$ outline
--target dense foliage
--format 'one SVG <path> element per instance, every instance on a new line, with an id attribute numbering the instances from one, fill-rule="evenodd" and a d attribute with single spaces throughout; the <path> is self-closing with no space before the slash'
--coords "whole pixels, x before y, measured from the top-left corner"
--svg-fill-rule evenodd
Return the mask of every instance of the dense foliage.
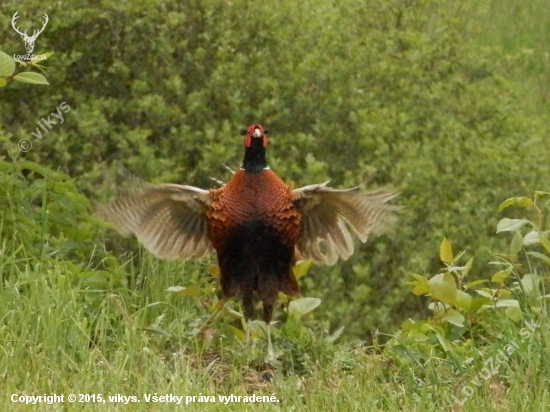
<path id="1" fill-rule="evenodd" d="M 406 207 L 392 233 L 362 246 L 351 260 L 331 268 L 316 268 L 301 281 L 305 295 L 323 299 L 316 317 L 329 321 L 332 327 L 345 325 L 348 337 L 366 337 L 375 326 L 384 330 L 424 308 L 408 296 L 409 272 L 436 272 L 440 265 L 434 253 L 443 235 L 476 257 L 475 264 L 484 265 L 497 245 L 495 206 L 503 199 L 535 190 L 550 176 L 545 120 L 534 116 L 524 109 L 506 75 L 520 56 L 498 54 L 467 39 L 461 26 L 470 13 L 462 2 L 414 1 L 329 2 L 322 0 L 299 3 L 283 0 L 270 3 L 214 0 L 181 2 L 171 1 L 131 2 L 103 1 L 101 7 L 70 1 L 46 6 L 34 0 L 27 1 L 24 10 L 17 1 L 7 0 L 0 7 L 0 18 L 7 23 L 16 9 L 20 9 L 21 21 L 37 22 L 41 13 L 48 12 L 51 22 L 38 39 L 35 53 L 55 52 L 46 62 L 49 87 L 10 83 L 0 90 L 0 151 L 9 158 L 30 160 L 73 177 L 80 191 L 97 202 L 113 189 L 104 180 L 112 164 L 122 161 L 132 172 L 147 180 L 181 182 L 206 187 L 212 185 L 209 177 L 228 178 L 222 162 L 237 168 L 242 152 L 238 128 L 259 121 L 270 129 L 269 161 L 272 168 L 285 179 L 303 185 L 332 179 L 333 186 L 342 187 L 368 182 L 377 185 L 393 185 L 404 191 L 398 200 Z M 41 140 L 31 135 L 41 118 L 55 112 L 64 101 L 71 109 Z M 23 51 L 21 39 L 12 29 L 0 32 L 1 50 L 11 54 Z M 83 234 L 78 223 L 68 223 L 61 231 L 63 236 L 80 241 Z M 32 140 L 33 149 L 23 154 L 16 145 L 23 137 Z M 49 214 L 64 213 L 63 204 L 54 204 Z M 39 246 L 42 232 L 29 227 Z M 47 209 L 51 203 L 43 199 L 35 205 Z M 20 174 L 33 182 L 37 172 Z M 3 232 L 11 231 L 4 214 Z"/>
<path id="2" fill-rule="evenodd" d="M 69 0 L 45 5 L 35 0 L 5 1 L 0 5 L 0 18 L 8 28 L 0 33 L 0 376 L 7 409 L 28 411 L 24 396 L 74 393 L 80 410 L 120 410 L 120 403 L 131 403 L 134 410 L 173 410 L 172 403 L 150 403 L 152 395 L 186 395 L 186 410 L 251 410 L 250 402 L 223 402 L 229 396 L 265 396 L 277 402 L 255 403 L 254 410 L 339 411 L 541 410 L 548 402 L 550 383 L 548 309 L 550 193 L 533 189 L 548 189 L 548 79 L 545 35 L 549 38 L 547 6 L 541 0 L 520 5 L 512 0 L 472 2 L 425 0 L 401 0 L 360 2 L 315 0 L 298 4 L 285 0 L 265 4 L 236 1 L 101 1 L 101 7 Z M 282 177 L 302 185 L 332 178 L 335 187 L 365 183 L 400 187 L 403 210 L 392 233 L 362 245 L 351 260 L 331 268 L 312 267 L 305 261 L 294 268 L 305 296 L 288 301 L 283 295 L 272 332 L 276 358 L 265 359 L 265 326 L 253 321 L 251 346 L 245 347 L 240 303 L 232 300 L 210 326 L 207 320 L 218 303 L 218 272 L 212 257 L 184 263 L 160 261 L 128 239 L 120 239 L 91 216 L 92 204 L 109 196 L 118 186 L 115 163 L 122 162 L 141 178 L 210 186 L 209 176 L 227 179 L 222 163 L 237 167 L 242 153 L 239 127 L 258 120 L 270 128 L 269 163 Z M 45 11 L 51 18 L 33 53 L 46 54 L 47 60 L 17 63 L 10 57 L 23 51 L 23 42 L 7 23 L 18 9 L 21 28 L 31 30 Z M 500 35 L 505 42 L 522 43 L 517 54 L 486 46 Z M 44 401 L 32 406 L 37 410 L 52 410 Z M 371 340 L 356 342 L 378 327 Z"/>

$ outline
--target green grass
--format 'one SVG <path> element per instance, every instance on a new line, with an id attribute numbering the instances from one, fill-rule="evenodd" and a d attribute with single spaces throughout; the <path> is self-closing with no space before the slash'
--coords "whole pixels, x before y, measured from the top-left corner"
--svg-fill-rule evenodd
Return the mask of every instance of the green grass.
<path id="1" fill-rule="evenodd" d="M 7 397 L 13 393 L 33 395 L 46 394 L 92 394 L 137 396 L 142 402 L 132 405 L 132 409 L 173 409 L 170 404 L 156 405 L 144 403 L 143 394 L 206 395 L 275 395 L 284 411 L 292 404 L 297 410 L 327 409 L 332 410 L 448 410 L 455 394 L 461 400 L 460 387 L 477 373 L 476 369 L 469 370 L 453 384 L 445 367 L 429 369 L 423 379 L 413 365 L 396 367 L 391 358 L 376 354 L 363 347 L 352 348 L 313 344 L 307 369 L 295 375 L 293 366 L 285 363 L 284 367 L 272 368 L 259 362 L 266 344 L 260 338 L 251 349 L 230 338 L 221 339 L 219 343 L 205 348 L 205 343 L 175 336 L 165 336 L 143 330 L 149 319 L 165 313 L 165 329 L 172 333 L 179 329 L 177 315 L 185 317 L 185 298 L 174 298 L 164 291 L 166 285 L 177 284 L 180 275 L 173 265 L 158 262 L 147 268 L 160 276 L 130 298 L 121 296 L 115 292 L 105 293 L 97 301 L 97 311 L 90 314 L 82 303 L 82 295 L 91 293 L 85 289 L 70 287 L 66 280 L 70 276 L 62 267 L 48 274 L 27 273 L 30 281 L 10 283 L 0 291 L 2 322 L 2 354 L 0 362 L 3 392 Z M 465 402 L 463 410 L 477 410 L 481 406 L 489 410 L 503 410 L 507 406 L 514 410 L 538 410 L 536 406 L 548 404 L 550 352 L 546 343 L 550 338 L 547 327 L 543 324 L 528 343 L 523 346 L 501 366 L 498 376 Z M 492 342 L 495 352 L 505 343 L 518 336 L 518 330 L 502 330 L 501 342 Z M 157 296 L 160 290 L 159 304 L 148 309 L 146 296 Z M 101 404 L 100 410 L 118 410 L 120 405 L 112 403 Z M 234 402 L 230 410 L 249 410 L 249 405 Z M 187 406 L 192 410 L 204 410 L 205 404 L 193 403 Z M 29 406 L 7 403 L 14 410 L 29 410 Z M 273 405 L 257 404 L 255 410 L 273 410 Z M 97 405 L 86 403 L 78 406 L 86 410 L 96 409 Z M 274 374 L 270 383 L 262 379 L 267 370 Z M 215 404 L 211 410 L 228 410 L 220 404 Z M 292 357 L 292 349 L 282 357 Z M 44 404 L 37 409 L 49 409 Z M 213 328 L 224 326 L 214 323 Z"/>
<path id="2" fill-rule="evenodd" d="M 18 270 L 22 266 L 4 261 L 2 273 L 8 273 L 0 290 L 1 336 L 0 376 L 6 408 L 13 410 L 52 410 L 47 404 L 32 406 L 9 402 L 11 394 L 39 395 L 44 394 L 101 394 L 106 401 L 99 406 L 91 402 L 77 405 L 82 410 L 120 410 L 122 405 L 108 402 L 108 395 L 136 396 L 141 402 L 126 406 L 130 410 L 173 410 L 173 404 L 146 403 L 143 395 L 214 396 L 275 396 L 280 403 L 255 404 L 254 410 L 330 410 L 341 411 L 390 410 L 394 411 L 453 410 L 544 410 L 550 399 L 550 334 L 544 305 L 537 304 L 539 328 L 501 366 L 497 374 L 468 397 L 461 392 L 483 367 L 482 362 L 514 339 L 519 342 L 521 325 L 495 317 L 500 334 L 487 339 L 486 345 L 471 349 L 478 361 L 455 376 L 449 362 L 437 357 L 421 366 L 411 358 L 397 356 L 360 345 L 354 347 L 332 341 L 320 325 L 306 326 L 293 319 L 274 327 L 276 350 L 281 351 L 281 363 L 273 366 L 265 363 L 265 340 L 258 334 L 251 347 L 244 346 L 232 328 L 240 329 L 239 322 L 226 313 L 212 323 L 205 335 L 194 336 L 190 333 L 216 301 L 207 272 L 208 261 L 183 264 L 161 262 L 145 254 L 126 263 L 127 274 L 138 284 L 115 288 L 94 287 L 79 281 L 65 261 L 44 273 L 38 266 Z M 185 407 L 191 410 L 251 410 L 250 404 L 234 402 L 229 405 L 199 403 L 198 399 Z M 169 286 L 196 284 L 200 284 L 204 298 L 187 297 L 165 291 Z M 16 255 L 17 251 L 6 249 L 3 255 Z M 460 409 L 453 396 L 465 403 Z M 238 310 L 238 304 L 233 303 L 228 306 Z M 63 405 L 57 404 L 54 409 L 63 409 Z"/>

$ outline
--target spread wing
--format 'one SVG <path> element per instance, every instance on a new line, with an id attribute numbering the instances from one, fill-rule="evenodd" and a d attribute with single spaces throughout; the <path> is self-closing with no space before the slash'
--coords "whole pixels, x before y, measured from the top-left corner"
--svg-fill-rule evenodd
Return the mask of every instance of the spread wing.
<path id="1" fill-rule="evenodd" d="M 190 186 L 171 184 L 155 185 L 142 183 L 138 189 L 97 209 L 96 216 L 111 223 L 121 235 L 128 236 L 134 234 L 141 243 L 152 253 L 157 257 L 163 259 L 185 259 L 203 256 L 211 245 L 207 233 L 207 224 L 205 212 L 210 204 L 210 195 L 209 191 Z"/>
<path id="2" fill-rule="evenodd" d="M 396 197 L 399 193 L 390 189 L 383 188 L 367 192 L 358 192 L 356 188 L 343 190 L 327 187 L 328 182 L 293 189 L 291 194 L 293 202 L 302 214 L 302 229 L 300 237 L 297 243 L 297 249 L 305 258 L 309 258 L 319 263 L 334 264 L 340 257 L 344 260 L 350 257 L 353 252 L 353 242 L 349 227 L 355 232 L 361 241 L 365 242 L 370 234 L 381 233 L 388 225 L 392 217 L 391 211 L 399 209 L 402 207 L 386 203 Z"/>

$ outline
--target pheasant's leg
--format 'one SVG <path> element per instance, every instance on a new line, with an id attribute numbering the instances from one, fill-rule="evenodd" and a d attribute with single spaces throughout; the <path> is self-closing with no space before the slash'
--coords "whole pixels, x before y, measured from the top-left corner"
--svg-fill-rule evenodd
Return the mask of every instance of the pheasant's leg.
<path id="1" fill-rule="evenodd" d="M 271 338 L 270 329 L 270 325 L 272 317 L 273 311 L 273 304 L 269 304 L 265 302 L 263 304 L 263 310 L 264 320 L 266 325 L 267 345 L 268 356 L 269 358 L 273 358 L 274 357 L 274 353 Z"/>
<path id="2" fill-rule="evenodd" d="M 268 358 L 272 358 L 274 357 L 274 353 L 271 339 L 270 328 L 270 323 L 266 323 L 267 343 Z"/>
<path id="3" fill-rule="evenodd" d="M 225 305 L 225 304 L 229 299 L 230 298 L 224 296 L 216 305 L 212 313 L 199 329 L 199 332 L 203 332 L 204 330 L 221 311 Z"/>
<path id="4" fill-rule="evenodd" d="M 247 319 L 246 322 L 246 334 L 245 345 L 248 346 L 250 345 L 250 324 L 251 320 L 249 319 Z"/>
<path id="5" fill-rule="evenodd" d="M 247 346 L 250 345 L 250 323 L 253 316 L 253 291 L 248 291 L 243 293 L 243 312 L 246 323 L 246 336 L 245 343 Z"/>

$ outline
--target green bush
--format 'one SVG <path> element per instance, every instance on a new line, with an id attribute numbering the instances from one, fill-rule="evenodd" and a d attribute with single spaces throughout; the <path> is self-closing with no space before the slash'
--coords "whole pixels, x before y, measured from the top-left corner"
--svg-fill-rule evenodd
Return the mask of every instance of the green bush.
<path id="1" fill-rule="evenodd" d="M 101 8 L 72 1 L 52 6 L 49 25 L 38 39 L 36 53 L 55 51 L 48 61 L 49 88 L 20 89 L 23 85 L 11 84 L 4 88 L 0 109 L 2 149 L 74 177 L 81 192 L 95 200 L 107 197 L 108 185 L 102 184 L 107 167 L 120 160 L 135 174 L 147 180 L 180 182 L 205 187 L 213 185 L 208 177 L 229 178 L 221 163 L 238 168 L 242 152 L 239 128 L 258 121 L 270 129 L 269 164 L 283 179 L 303 185 L 332 179 L 333 186 L 342 187 L 368 182 L 378 185 L 392 184 L 404 191 L 398 201 L 406 206 L 393 233 L 360 246 L 353 258 L 332 268 L 318 268 L 301 283 L 305 295 L 323 299 L 318 315 L 333 328 L 345 324 L 348 338 L 366 337 L 374 327 L 386 330 L 422 307 L 406 293 L 407 274 L 414 270 L 434 273 L 440 263 L 431 257 L 438 242 L 445 235 L 461 248 L 469 246 L 479 265 L 485 264 L 496 246 L 494 204 L 518 191 L 530 192 L 549 173 L 544 121 L 524 111 L 506 74 L 517 64 L 513 56 L 503 56 L 488 48 L 481 48 L 464 36 L 463 23 L 470 16 L 464 2 L 381 0 L 366 2 L 317 0 L 299 4 L 286 0 L 268 3 L 205 1 L 103 2 Z M 54 111 L 63 101 L 72 107 L 66 118 L 24 154 L 19 153 L 15 143 L 30 136 L 40 118 Z M 20 38 L 10 29 L 0 34 L 5 52 L 22 50 Z M 6 22 L 19 3 L 9 0 L 3 3 L 0 15 Z M 39 1 L 27 1 L 27 10 L 42 10 Z"/>
<path id="2" fill-rule="evenodd" d="M 498 211 L 511 207 L 526 209 L 522 218 L 502 218 L 497 225 L 497 233 L 510 233 L 511 240 L 505 251 L 495 254 L 495 260 L 490 263 L 491 267 L 481 268 L 478 275 L 471 277 L 473 257 L 464 264 L 459 263 L 464 253 L 454 256 L 449 240 L 444 239 L 440 246 L 440 259 L 445 267 L 442 272 L 429 278 L 415 274 L 411 283 L 414 295 L 428 295 L 431 302 L 429 308 L 433 314 L 426 319 L 416 320 L 408 319 L 401 325 L 401 329 L 388 343 L 384 350 L 385 355 L 391 357 L 399 367 L 422 382 L 430 377 L 437 379 L 438 384 L 452 388 L 456 391 L 455 402 L 462 405 L 473 393 L 473 388 L 498 385 L 509 386 L 516 376 L 522 376 L 531 368 L 530 353 L 539 358 L 537 362 L 544 363 L 548 361 L 546 353 L 547 343 L 543 336 L 548 320 L 548 288 L 550 277 L 550 244 L 547 218 L 550 212 L 550 192 L 536 191 L 532 197 L 513 197 L 501 203 Z M 440 391 L 442 387 L 431 386 L 434 391 Z"/>

